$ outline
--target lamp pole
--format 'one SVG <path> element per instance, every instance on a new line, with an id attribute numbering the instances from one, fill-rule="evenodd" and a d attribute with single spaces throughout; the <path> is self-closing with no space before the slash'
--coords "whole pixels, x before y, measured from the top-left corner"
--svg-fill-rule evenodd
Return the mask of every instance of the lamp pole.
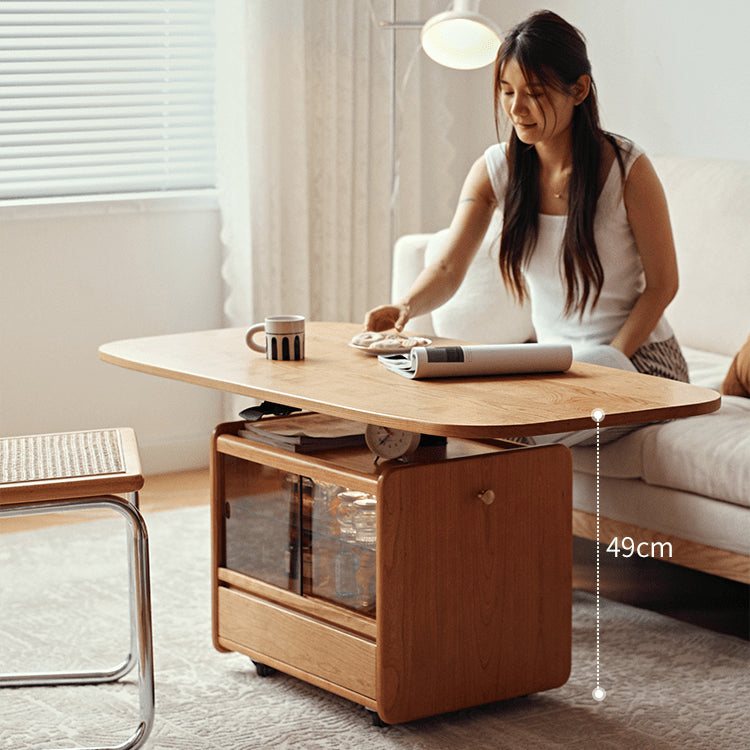
<path id="1" fill-rule="evenodd" d="M 396 203 L 399 192 L 399 180 L 397 170 L 397 150 L 396 143 L 398 122 L 397 89 L 397 55 L 396 36 L 394 32 L 391 36 L 390 61 L 391 85 L 390 90 L 390 158 L 391 178 L 389 204 L 389 248 L 392 253 L 396 238 L 397 207 Z M 397 0 L 391 0 L 390 21 L 380 21 L 381 29 L 395 32 L 397 30 L 421 30 L 425 21 L 397 21 Z"/>

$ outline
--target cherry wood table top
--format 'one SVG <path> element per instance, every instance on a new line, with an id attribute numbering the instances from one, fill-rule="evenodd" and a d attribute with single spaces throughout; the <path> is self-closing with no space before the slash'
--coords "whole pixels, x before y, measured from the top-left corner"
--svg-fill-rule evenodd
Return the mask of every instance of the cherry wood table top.
<path id="1" fill-rule="evenodd" d="M 188 383 L 350 419 L 436 435 L 467 438 L 527 436 L 595 427 L 591 414 L 596 407 L 605 411 L 603 427 L 629 423 L 641 423 L 708 413 L 718 409 L 722 400 L 716 391 L 678 382 L 575 361 L 566 373 L 417 380 L 410 380 L 389 371 L 373 357 L 348 346 L 349 340 L 362 329 L 357 323 L 308 322 L 306 328 L 305 360 L 296 362 L 271 361 L 245 345 L 245 328 L 219 329 L 116 341 L 100 346 L 99 355 L 103 361 L 131 369 Z M 436 339 L 435 343 L 447 344 L 460 342 Z"/>

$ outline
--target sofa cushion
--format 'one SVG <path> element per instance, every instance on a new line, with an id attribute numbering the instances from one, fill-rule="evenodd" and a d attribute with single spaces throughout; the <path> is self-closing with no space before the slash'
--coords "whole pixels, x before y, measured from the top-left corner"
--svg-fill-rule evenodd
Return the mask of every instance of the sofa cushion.
<path id="1" fill-rule="evenodd" d="M 733 356 L 747 337 L 750 317 L 750 296 L 746 282 L 750 276 L 750 254 L 747 250 L 747 207 L 750 190 L 750 161 L 655 156 L 652 160 L 667 195 L 679 267 L 680 289 L 667 311 L 667 317 L 682 345 Z"/>
<path id="2" fill-rule="evenodd" d="M 603 517 L 645 528 L 674 537 L 745 555 L 750 555 L 750 509 L 690 492 L 649 485 L 644 482 L 630 479 L 609 479 L 601 480 L 600 512 Z M 592 515 L 596 514 L 596 477 L 578 472 L 574 475 L 573 492 L 573 508 Z"/>
<path id="3" fill-rule="evenodd" d="M 732 360 L 730 356 L 705 351 L 682 346 L 682 350 L 688 366 L 690 383 L 719 391 L 721 385 L 725 378 Z"/>
<path id="4" fill-rule="evenodd" d="M 710 414 L 681 419 L 645 427 L 615 442 L 602 446 L 600 450 L 600 470 L 602 476 L 617 478 L 639 478 L 650 484 L 695 493 L 750 508 L 750 399 L 724 396 L 720 410 Z M 595 448 L 572 448 L 574 469 L 589 474 L 595 474 Z"/>
<path id="5" fill-rule="evenodd" d="M 602 476 L 620 479 L 641 479 L 643 475 L 643 442 L 645 430 L 650 428 L 643 428 L 612 443 L 602 445 L 600 449 L 600 469 Z M 730 361 L 729 357 L 686 347 L 681 347 L 687 363 L 691 383 L 718 390 Z M 572 448 L 574 468 L 584 473 L 594 474 L 596 458 L 595 447 L 578 447 Z"/>
<path id="6" fill-rule="evenodd" d="M 599 460 L 600 476 L 623 479 L 641 479 L 643 474 L 642 445 L 644 431 L 653 427 L 645 427 L 623 437 L 612 443 L 605 444 L 600 447 Z M 596 447 L 589 447 L 573 446 L 571 450 L 574 470 L 592 475 L 596 474 Z"/>
<path id="7" fill-rule="evenodd" d="M 523 342 L 532 337 L 534 333 L 528 306 L 521 306 L 505 288 L 498 264 L 498 243 L 500 224 L 496 214 L 485 237 L 458 290 L 450 300 L 432 312 L 432 325 L 437 335 L 482 344 L 491 343 L 502 344 Z M 425 253 L 425 265 L 429 265 L 438 258 L 444 247 L 449 230 L 445 229 L 434 234 L 428 241 Z"/>
<path id="8" fill-rule="evenodd" d="M 750 399 L 724 396 L 720 410 L 714 413 L 670 422 L 649 430 L 643 439 L 643 479 L 651 484 L 689 491 L 744 506 L 750 507 Z"/>

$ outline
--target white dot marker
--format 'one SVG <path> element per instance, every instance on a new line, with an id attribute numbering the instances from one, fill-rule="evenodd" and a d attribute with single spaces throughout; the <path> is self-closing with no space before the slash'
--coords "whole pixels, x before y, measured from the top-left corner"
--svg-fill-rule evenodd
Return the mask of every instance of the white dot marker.
<path id="1" fill-rule="evenodd" d="M 598 423 L 602 422 L 605 416 L 604 411 L 600 408 L 594 408 L 591 413 L 591 417 L 594 421 Z"/>
<path id="2" fill-rule="evenodd" d="M 596 687 L 592 692 L 592 697 L 598 702 L 602 702 L 606 697 L 606 691 L 601 687 Z"/>

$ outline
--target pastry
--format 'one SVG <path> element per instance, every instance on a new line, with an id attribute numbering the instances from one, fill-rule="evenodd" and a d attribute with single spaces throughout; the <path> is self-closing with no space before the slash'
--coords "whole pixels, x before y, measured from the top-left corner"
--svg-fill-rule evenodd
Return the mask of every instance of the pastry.
<path id="1" fill-rule="evenodd" d="M 414 336 L 410 336 L 401 340 L 400 345 L 404 348 L 412 348 L 416 346 L 427 346 L 430 342 L 429 340 L 423 337 Z"/>
<path id="2" fill-rule="evenodd" d="M 404 343 L 401 343 L 407 339 L 394 335 L 389 335 L 381 339 L 370 344 L 368 348 L 372 350 L 384 350 L 398 348 L 402 348 Z"/>
<path id="3" fill-rule="evenodd" d="M 364 331 L 352 337 L 350 344 L 357 347 L 366 348 L 373 351 L 380 351 L 396 349 L 409 349 L 416 346 L 422 346 L 430 344 L 430 340 L 423 337 L 415 336 L 407 336 L 396 333 L 391 333 L 385 334 L 372 331 Z"/>
<path id="4" fill-rule="evenodd" d="M 368 348 L 371 350 L 398 349 L 409 349 L 417 346 L 421 346 L 429 344 L 429 340 L 422 337 L 412 336 L 406 336 L 390 335 L 382 339 L 373 343 Z"/>
<path id="5" fill-rule="evenodd" d="M 384 339 L 384 335 L 382 333 L 371 331 L 363 331 L 352 338 L 350 342 L 351 345 L 356 346 L 368 347 L 373 343 Z"/>

